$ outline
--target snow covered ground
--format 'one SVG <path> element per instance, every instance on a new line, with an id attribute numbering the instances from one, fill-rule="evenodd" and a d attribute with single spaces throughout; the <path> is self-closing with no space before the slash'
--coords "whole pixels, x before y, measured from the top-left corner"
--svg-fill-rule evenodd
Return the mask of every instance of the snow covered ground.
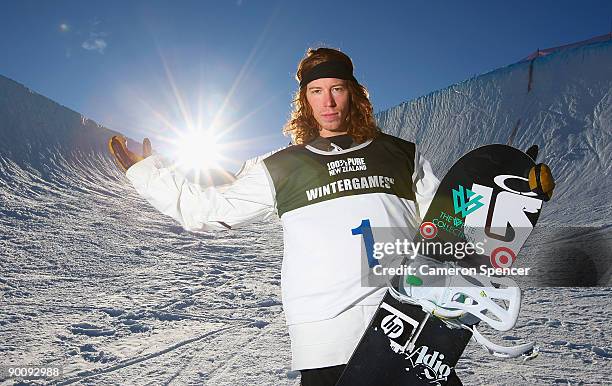
<path id="1" fill-rule="evenodd" d="M 115 384 L 299 385 L 299 374 L 290 370 L 290 350 L 280 299 L 280 270 L 282 255 L 282 230 L 279 222 L 253 225 L 246 229 L 199 234 L 189 233 L 151 208 L 137 195 L 106 154 L 105 140 L 113 133 L 7 79 L 0 76 L 0 365 L 32 365 L 63 366 L 58 384 Z M 511 135 L 519 148 L 536 143 L 542 147 L 543 160 L 551 165 L 560 184 L 554 201 L 543 211 L 541 224 L 561 224 L 571 219 L 574 225 L 597 225 L 608 239 L 611 209 L 609 183 L 612 113 L 612 87 L 609 72 L 612 55 L 611 44 L 599 44 L 536 59 L 534 93 L 525 97 L 528 62 L 510 66 L 404 104 L 379 115 L 381 125 L 389 132 L 417 141 L 440 175 L 460 155 L 482 143 L 505 142 Z M 530 361 L 495 359 L 472 343 L 456 368 L 465 385 L 609 384 L 612 353 L 610 287 L 588 288 L 529 288 L 525 288 L 522 313 L 515 329 L 505 333 L 486 331 L 498 342 L 509 344 L 527 339 L 539 342 L 541 355 Z M 14 384 L 14 380 L 0 378 L 0 384 Z M 20 384 L 43 384 L 41 380 Z M 522 122 L 512 135 L 518 119 Z"/>
<path id="2" fill-rule="evenodd" d="M 136 196 L 121 176 L 101 189 L 103 181 L 95 181 L 77 191 L 70 187 L 47 187 L 43 194 L 32 193 L 28 201 L 3 193 L 2 277 L 1 282 L 3 304 L 0 310 L 0 361 L 4 364 L 33 364 L 62 365 L 65 371 L 60 384 L 80 382 L 95 384 L 161 384 L 173 380 L 178 383 L 241 384 L 291 384 L 296 378 L 289 370 L 288 344 L 279 296 L 280 267 L 282 246 L 278 224 L 254 227 L 248 230 L 199 235 L 187 233 L 150 208 Z"/>

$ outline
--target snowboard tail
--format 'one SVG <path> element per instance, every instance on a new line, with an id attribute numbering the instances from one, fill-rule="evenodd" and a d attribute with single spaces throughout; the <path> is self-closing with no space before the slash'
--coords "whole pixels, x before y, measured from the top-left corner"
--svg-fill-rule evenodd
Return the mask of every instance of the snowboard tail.
<path id="1" fill-rule="evenodd" d="M 441 320 L 422 310 L 419 306 L 401 303 L 387 292 L 358 346 L 353 354 L 337 386 L 362 385 L 395 386 L 399 384 L 412 385 L 462 385 L 453 369 L 472 335 L 470 331 L 462 328 L 450 329 Z"/>

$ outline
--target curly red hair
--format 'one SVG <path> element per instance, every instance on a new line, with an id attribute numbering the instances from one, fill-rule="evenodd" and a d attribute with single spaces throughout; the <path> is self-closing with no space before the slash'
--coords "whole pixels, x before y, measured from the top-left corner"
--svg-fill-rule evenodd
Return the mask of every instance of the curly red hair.
<path id="1" fill-rule="evenodd" d="M 361 143 L 374 138 L 381 132 L 374 119 L 373 110 L 366 87 L 353 80 L 346 80 L 350 98 L 350 107 L 347 119 L 347 133 L 351 135 L 357 143 Z M 306 97 L 306 87 L 302 87 L 294 96 L 292 113 L 290 118 L 283 128 L 283 133 L 290 136 L 294 144 L 305 144 L 319 136 L 320 129 Z M 322 47 L 314 49 L 310 48 L 303 59 L 299 63 L 296 75 L 297 83 L 301 81 L 303 74 L 322 62 L 332 61 L 340 61 L 346 64 L 353 71 L 353 65 L 351 59 L 344 53 L 336 49 Z"/>

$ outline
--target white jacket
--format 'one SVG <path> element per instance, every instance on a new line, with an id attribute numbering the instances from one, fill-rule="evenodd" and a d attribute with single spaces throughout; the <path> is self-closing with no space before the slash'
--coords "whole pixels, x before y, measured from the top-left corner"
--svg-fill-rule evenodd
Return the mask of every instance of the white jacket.
<path id="1" fill-rule="evenodd" d="M 180 222 L 185 229 L 195 231 L 227 229 L 266 219 L 276 213 L 282 221 L 284 233 L 284 254 L 281 283 L 284 311 L 289 325 L 332 318 L 354 304 L 377 305 L 382 297 L 383 292 L 376 288 L 362 286 L 361 280 L 367 273 L 367 263 L 362 252 L 363 238 L 360 229 L 367 220 L 376 235 L 376 228 L 403 227 L 407 234 L 414 234 L 431 201 L 439 183 L 427 161 L 419 155 L 412 143 L 384 134 L 375 139 L 345 150 L 324 151 L 310 146 L 291 146 L 268 156 L 261 157 L 240 173 L 232 184 L 221 189 L 213 187 L 204 188 L 189 181 L 175 170 L 164 166 L 159 158 L 152 156 L 132 166 L 127 174 L 137 191 L 158 210 Z"/>

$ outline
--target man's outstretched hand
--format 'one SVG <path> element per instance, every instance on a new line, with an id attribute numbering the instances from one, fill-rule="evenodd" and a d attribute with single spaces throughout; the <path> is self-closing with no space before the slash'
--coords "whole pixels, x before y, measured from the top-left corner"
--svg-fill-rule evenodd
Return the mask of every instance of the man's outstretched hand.
<path id="1" fill-rule="evenodd" d="M 149 156 L 152 154 L 152 148 L 150 140 L 148 138 L 144 138 L 143 143 L 143 157 L 129 150 L 127 146 L 127 141 L 125 137 L 119 135 L 110 137 L 108 144 L 109 150 L 118 165 L 125 173 L 131 166 Z"/>

